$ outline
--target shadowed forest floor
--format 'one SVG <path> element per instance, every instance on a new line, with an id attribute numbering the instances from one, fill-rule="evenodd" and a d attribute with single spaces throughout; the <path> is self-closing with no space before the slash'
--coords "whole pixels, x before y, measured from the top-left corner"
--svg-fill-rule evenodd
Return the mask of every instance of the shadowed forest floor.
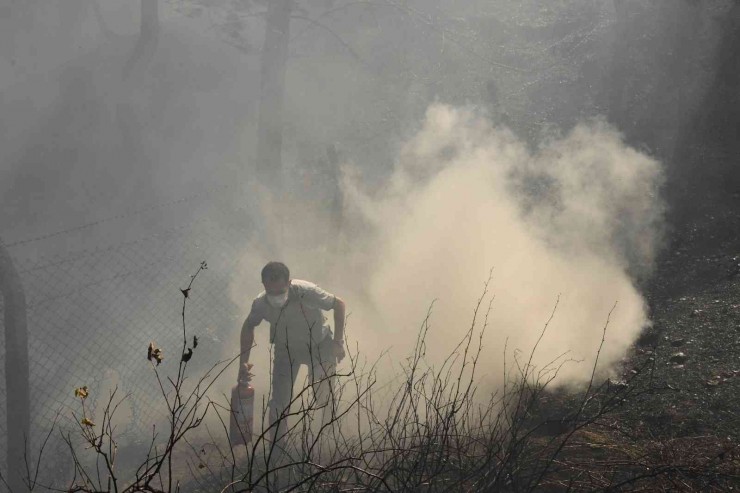
<path id="1" fill-rule="evenodd" d="M 685 226 L 670 233 L 671 239 L 658 263 L 655 274 L 645 288 L 654 325 L 643 333 L 623 362 L 623 377 L 658 389 L 627 401 L 605 426 L 592 426 L 578 433 L 563 454 L 563 461 L 570 464 L 569 472 L 555 487 L 580 489 L 601 475 L 605 485 L 609 477 L 606 469 L 621 468 L 625 479 L 604 487 L 605 491 L 730 491 L 740 487 L 740 459 L 737 442 L 740 434 L 740 238 L 737 234 L 740 216 L 732 207 L 699 214 Z M 568 409 L 568 398 L 563 399 L 561 410 Z M 638 378 L 638 373 L 649 371 L 649 376 Z"/>

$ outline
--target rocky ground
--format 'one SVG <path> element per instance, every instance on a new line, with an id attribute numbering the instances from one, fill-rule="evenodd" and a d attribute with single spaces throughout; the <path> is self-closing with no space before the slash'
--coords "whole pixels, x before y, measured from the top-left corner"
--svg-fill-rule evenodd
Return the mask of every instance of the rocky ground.
<path id="1" fill-rule="evenodd" d="M 581 396 L 558 392 L 545 396 L 535 415 L 548 424 L 538 430 L 547 437 L 570 436 L 558 460 L 565 467 L 556 476 L 553 491 L 740 491 L 740 216 L 731 207 L 712 212 L 697 214 L 681 228 L 668 232 L 669 239 L 650 280 L 641 287 L 649 302 L 653 326 L 643 333 L 623 362 L 621 379 L 616 378 L 594 392 L 594 401 L 604 403 L 617 394 L 622 402 L 589 425 L 574 432 L 572 418 L 581 404 Z"/>
<path id="2" fill-rule="evenodd" d="M 740 455 L 738 445 L 740 438 L 740 216 L 732 208 L 701 214 L 682 228 L 670 232 L 671 239 L 659 261 L 654 276 L 643 288 L 648 300 L 654 325 L 642 334 L 624 361 L 623 378 L 616 386 L 640 388 L 627 397 L 623 405 L 595 426 L 589 426 L 574 436 L 572 454 L 565 454 L 567 461 L 573 458 L 572 474 L 586 474 L 590 479 L 574 489 L 617 491 L 731 491 L 740 489 Z"/>
<path id="3" fill-rule="evenodd" d="M 634 411 L 645 412 L 641 417 L 657 436 L 690 436 L 706 434 L 736 438 L 740 436 L 740 234 L 740 217 L 730 209 L 717 214 L 709 214 L 691 223 L 682 231 L 676 231 L 657 268 L 656 275 L 647 289 L 654 327 L 644 333 L 637 342 L 631 361 L 643 361 L 646 356 L 655 358 L 654 378 L 667 389 L 645 400 Z"/>

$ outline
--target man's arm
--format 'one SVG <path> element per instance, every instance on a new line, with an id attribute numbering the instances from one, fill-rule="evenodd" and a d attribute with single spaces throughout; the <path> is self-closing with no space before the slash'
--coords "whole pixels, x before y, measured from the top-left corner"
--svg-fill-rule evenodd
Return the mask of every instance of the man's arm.
<path id="1" fill-rule="evenodd" d="M 247 318 L 242 327 L 240 339 L 240 346 L 241 350 L 239 363 L 240 373 L 241 377 L 241 372 L 246 370 L 246 365 L 249 361 L 250 352 L 254 344 L 254 332 L 255 326 L 251 323 L 249 318 Z"/>
<path id="2" fill-rule="evenodd" d="M 238 380 L 242 380 L 245 379 L 248 372 L 247 365 L 252 348 L 254 344 L 254 330 L 261 322 L 263 318 L 257 304 L 257 299 L 252 305 L 250 312 L 245 321 L 242 327 L 240 337 L 240 347 L 239 370 Z"/>
<path id="3" fill-rule="evenodd" d="M 335 329 L 333 349 L 337 362 L 338 363 L 342 361 L 345 356 L 344 341 L 344 329 L 346 306 L 344 302 L 341 298 L 335 297 L 333 309 L 334 315 L 334 325 Z"/>
<path id="4" fill-rule="evenodd" d="M 334 327 L 335 331 L 334 336 L 333 351 L 338 363 L 345 357 L 344 342 L 344 328 L 346 309 L 346 305 L 342 299 L 326 291 L 313 283 L 303 283 L 304 288 L 301 295 L 302 299 L 311 305 L 326 311 L 332 310 L 334 313 Z"/>
<path id="5" fill-rule="evenodd" d="M 344 327 L 346 310 L 346 306 L 344 302 L 341 298 L 336 297 L 334 303 L 333 311 L 334 317 L 334 325 L 335 329 L 334 340 L 338 342 L 343 342 L 344 338 Z"/>

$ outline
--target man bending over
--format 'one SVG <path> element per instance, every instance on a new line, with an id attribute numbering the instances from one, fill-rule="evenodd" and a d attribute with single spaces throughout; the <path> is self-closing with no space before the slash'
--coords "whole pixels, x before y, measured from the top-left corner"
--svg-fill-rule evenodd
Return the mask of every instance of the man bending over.
<path id="1" fill-rule="evenodd" d="M 273 438 L 277 441 L 285 435 L 287 425 L 285 417 L 289 412 L 293 386 L 300 365 L 304 364 L 308 367 L 317 405 L 327 407 L 331 390 L 330 376 L 335 373 L 335 365 L 345 357 L 344 339 L 345 302 L 310 282 L 296 279 L 291 280 L 288 266 L 279 262 L 270 262 L 262 269 L 261 277 L 265 290 L 254 299 L 250 312 L 243 325 L 241 333 L 241 349 L 239 381 L 246 380 L 248 371 L 247 366 L 254 339 L 254 330 L 264 319 L 270 323 L 270 342 L 274 348 L 272 380 L 272 393 L 270 403 L 270 425 L 279 420 L 273 431 Z M 335 334 L 325 323 L 326 319 L 321 311 L 333 310 Z"/>

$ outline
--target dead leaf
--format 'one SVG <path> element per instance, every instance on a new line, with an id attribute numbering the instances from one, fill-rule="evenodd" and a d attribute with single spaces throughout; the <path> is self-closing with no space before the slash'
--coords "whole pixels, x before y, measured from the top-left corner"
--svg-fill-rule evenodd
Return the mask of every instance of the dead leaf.
<path id="1" fill-rule="evenodd" d="M 157 367 L 162 362 L 163 358 L 163 353 L 161 349 L 156 347 L 155 343 L 151 341 L 148 347 L 147 358 L 150 362 L 154 358 L 157 362 Z"/>
<path id="2" fill-rule="evenodd" d="M 89 427 L 94 427 L 95 425 L 89 418 L 85 417 L 81 420 L 81 424 L 82 424 Z"/>
<path id="3" fill-rule="evenodd" d="M 89 394 L 87 385 L 82 387 L 78 388 L 75 389 L 75 397 L 85 399 Z"/>
<path id="4" fill-rule="evenodd" d="M 189 349 L 188 347 L 187 352 L 183 353 L 182 356 L 181 361 L 183 362 L 187 362 L 191 359 L 193 352 L 193 351 L 190 347 Z"/>

